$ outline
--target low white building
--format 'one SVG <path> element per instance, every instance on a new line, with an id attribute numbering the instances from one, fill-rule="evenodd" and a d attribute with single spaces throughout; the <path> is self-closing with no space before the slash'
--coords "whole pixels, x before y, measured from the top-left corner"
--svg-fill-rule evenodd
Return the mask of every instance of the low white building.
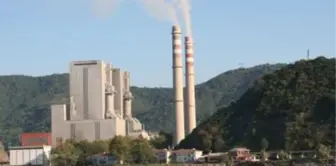
<path id="1" fill-rule="evenodd" d="M 159 163 L 163 163 L 168 164 L 170 161 L 171 150 L 165 149 L 155 149 L 154 152 L 156 156 L 157 160 Z"/>
<path id="2" fill-rule="evenodd" d="M 198 158 L 200 158 L 203 154 L 203 152 L 195 149 L 180 149 L 176 150 L 162 149 L 156 149 L 154 151 L 156 155 L 157 160 L 161 163 L 192 163 L 196 162 Z"/>
<path id="3" fill-rule="evenodd" d="M 203 155 L 203 152 L 199 150 L 193 149 L 179 149 L 171 152 L 170 158 L 172 162 L 181 163 L 193 163 L 199 158 Z"/>
<path id="4" fill-rule="evenodd" d="M 118 161 L 116 157 L 111 154 L 105 153 L 101 154 L 99 154 L 90 156 L 86 158 L 86 163 L 87 161 L 86 165 L 89 166 L 96 166 L 111 165 L 118 164 Z"/>
<path id="5" fill-rule="evenodd" d="M 50 158 L 51 146 L 44 145 L 42 146 L 23 146 L 13 147 L 9 147 L 9 161 L 11 166 L 21 166 L 25 165 L 42 166 L 50 166 Z"/>

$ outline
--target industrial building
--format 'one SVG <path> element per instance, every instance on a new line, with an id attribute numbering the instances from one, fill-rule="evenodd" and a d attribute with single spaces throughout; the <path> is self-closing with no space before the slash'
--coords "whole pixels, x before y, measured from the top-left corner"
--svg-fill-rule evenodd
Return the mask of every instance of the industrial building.
<path id="1" fill-rule="evenodd" d="M 141 122 L 132 116 L 132 108 L 131 108 L 133 96 L 130 90 L 130 73 L 117 68 L 113 68 L 111 64 L 96 60 L 90 61 L 81 61 L 71 62 L 70 67 L 70 85 L 69 104 L 59 104 L 51 106 L 52 112 L 52 141 L 53 147 L 67 139 L 80 140 L 87 140 L 91 141 L 96 140 L 110 139 L 117 135 L 136 137 L 141 136 L 144 138 L 149 138 L 149 134 L 145 131 Z M 173 70 L 174 108 L 176 123 L 176 127 L 173 145 L 177 145 L 185 138 L 185 134 L 190 134 L 196 126 L 195 89 L 194 62 L 193 41 L 191 36 L 185 36 L 185 61 L 186 69 L 185 73 L 186 87 L 186 101 L 184 104 L 184 96 L 182 51 L 181 28 L 176 25 L 172 27 Z M 186 114 L 186 130 L 185 127 L 185 112 Z"/>
<path id="2" fill-rule="evenodd" d="M 56 104 L 51 106 L 52 116 L 51 120 L 52 144 L 54 146 L 68 139 L 77 140 L 75 141 L 86 140 L 90 141 L 110 139 L 117 135 L 126 136 L 137 137 L 141 135 L 144 138 L 148 138 L 148 133 L 145 131 L 141 122 L 132 116 L 132 108 L 131 108 L 133 96 L 130 90 L 130 73 L 117 68 L 113 68 L 111 64 L 98 60 L 90 60 L 88 61 L 79 61 L 71 62 L 70 66 L 69 81 L 70 87 L 69 100 L 69 104 Z"/>

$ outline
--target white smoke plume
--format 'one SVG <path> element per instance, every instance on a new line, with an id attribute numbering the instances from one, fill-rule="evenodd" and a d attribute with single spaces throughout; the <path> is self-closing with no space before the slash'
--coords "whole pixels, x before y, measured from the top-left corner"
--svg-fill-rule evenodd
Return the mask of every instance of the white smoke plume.
<path id="1" fill-rule="evenodd" d="M 120 4 L 120 0 L 92 0 L 93 2 L 93 11 L 94 15 L 100 18 L 104 18 L 110 15 L 111 13 L 112 12 L 118 8 Z"/>
<path id="2" fill-rule="evenodd" d="M 177 6 L 180 10 L 183 17 L 184 22 L 186 31 L 186 33 L 188 36 L 192 36 L 192 32 L 191 15 L 191 0 L 173 0 L 173 4 L 177 5 Z"/>
<path id="3" fill-rule="evenodd" d="M 152 14 L 152 15 L 158 19 L 166 21 L 170 21 L 175 25 L 179 25 L 178 20 L 178 18 L 176 12 L 172 3 L 164 0 L 140 0 L 140 1 Z"/>

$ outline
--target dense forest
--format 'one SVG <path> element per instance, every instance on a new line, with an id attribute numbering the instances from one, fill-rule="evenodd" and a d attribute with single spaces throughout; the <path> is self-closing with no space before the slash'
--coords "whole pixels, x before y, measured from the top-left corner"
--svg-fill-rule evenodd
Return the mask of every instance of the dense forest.
<path id="1" fill-rule="evenodd" d="M 34 77 L 18 75 L 8 76 L 0 76 L 0 136 L 6 145 L 11 144 L 11 145 L 18 144 L 19 140 L 19 134 L 22 132 L 39 132 L 50 131 L 50 104 L 55 103 L 66 103 L 69 89 L 68 84 L 68 74 L 55 74 L 50 76 Z M 231 102 L 236 100 L 262 75 L 266 73 L 270 73 L 284 66 L 283 64 L 270 65 L 269 64 L 256 66 L 251 68 L 241 68 L 223 73 L 204 83 L 197 85 L 196 90 L 196 97 L 198 121 L 201 121 L 212 114 L 220 106 L 226 106 Z M 173 131 L 175 122 L 174 122 L 172 109 L 173 93 L 171 88 L 148 88 L 132 87 L 132 91 L 134 96 L 133 105 L 133 114 L 145 124 L 147 130 L 152 130 L 156 131 L 163 130 L 167 132 Z"/>
<path id="2" fill-rule="evenodd" d="M 180 143 L 179 148 L 195 148 L 207 151 L 218 151 L 231 148 L 235 146 L 245 146 L 255 150 L 260 150 L 263 143 L 268 145 L 268 149 L 304 150 L 313 149 L 319 146 L 324 146 L 335 147 L 335 58 L 329 59 L 323 57 L 319 57 L 313 60 L 301 60 L 287 66 L 273 73 L 265 75 L 256 81 L 253 86 L 244 93 L 240 99 L 232 103 L 227 107 L 222 108 L 201 124 L 189 135 Z"/>

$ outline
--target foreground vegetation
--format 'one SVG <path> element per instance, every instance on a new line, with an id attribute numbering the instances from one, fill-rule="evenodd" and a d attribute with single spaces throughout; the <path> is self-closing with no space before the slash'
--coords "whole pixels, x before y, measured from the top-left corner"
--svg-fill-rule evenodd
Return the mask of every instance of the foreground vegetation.
<path id="1" fill-rule="evenodd" d="M 5 145 L 19 145 L 19 136 L 21 132 L 50 132 L 50 103 L 66 103 L 69 89 L 68 84 L 68 74 L 56 74 L 42 77 L 18 76 L 0 76 L 0 135 Z M 251 86 L 254 81 L 264 74 L 272 72 L 282 67 L 282 63 L 275 65 L 262 65 L 249 68 L 242 68 L 229 71 L 219 75 L 212 79 L 204 83 L 197 85 L 196 90 L 197 109 L 198 121 L 205 119 L 211 115 L 217 108 L 217 106 L 226 106 L 232 101 L 236 100 Z M 172 111 L 173 92 L 171 88 L 148 88 L 132 87 L 132 91 L 135 98 L 133 101 L 133 114 L 145 125 L 148 130 L 172 132 L 175 124 Z"/>
<path id="2" fill-rule="evenodd" d="M 78 142 L 69 140 L 52 150 L 51 157 L 51 161 L 54 166 L 80 166 L 89 165 L 90 161 L 86 158 L 95 155 L 105 155 L 114 156 L 117 163 L 125 165 L 149 165 L 147 164 L 156 165 L 160 165 L 153 150 L 159 141 L 157 139 L 149 141 L 142 139 L 131 139 L 127 137 L 117 136 L 111 140 L 90 142 L 86 141 L 80 141 Z M 267 151 L 268 143 L 264 141 L 261 142 L 262 150 L 258 153 L 261 157 L 261 162 L 245 162 L 241 161 L 240 165 L 254 166 L 273 165 L 279 165 L 288 166 L 292 163 L 317 163 L 322 165 L 327 163 L 331 156 L 331 149 L 323 145 L 319 145 L 312 153 L 315 155 L 307 155 L 304 157 L 298 157 L 292 156 L 292 159 L 289 153 L 285 151 L 278 152 L 278 158 L 272 159 Z M 227 153 L 223 153 L 219 158 L 218 163 L 225 164 L 228 166 L 232 166 L 235 160 Z M 173 165 L 183 165 L 183 163 L 177 164 L 172 156 L 170 158 Z"/>
<path id="3" fill-rule="evenodd" d="M 84 141 L 77 142 L 69 140 L 52 150 L 51 157 L 52 155 L 52 164 L 56 166 L 76 166 L 87 165 L 86 158 L 89 156 L 100 154 L 109 154 L 115 156 L 118 161 L 122 161 L 123 163 L 134 164 L 141 164 L 154 163 L 156 162 L 156 158 L 153 150 L 153 146 L 147 140 L 143 139 L 134 139 L 132 140 L 126 137 L 117 136 L 111 140 L 103 141 L 96 141 L 92 142 Z"/>
<path id="4" fill-rule="evenodd" d="M 269 142 L 269 149 L 301 150 L 314 149 L 320 146 L 335 147 L 335 59 L 327 59 L 322 56 L 316 59 L 307 61 L 302 60 L 281 69 L 271 74 L 266 75 L 256 81 L 254 85 L 237 101 L 230 104 L 230 106 L 220 109 L 212 116 L 201 124 L 189 135 L 180 144 L 179 148 L 195 148 L 207 151 L 221 151 L 236 145 L 241 145 L 256 150 L 262 149 L 260 141 Z"/>

